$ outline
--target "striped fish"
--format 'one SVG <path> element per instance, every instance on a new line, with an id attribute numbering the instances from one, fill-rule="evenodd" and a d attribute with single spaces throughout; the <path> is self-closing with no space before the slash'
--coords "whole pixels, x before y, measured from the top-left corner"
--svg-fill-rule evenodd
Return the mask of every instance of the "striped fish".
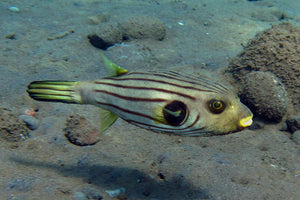
<path id="1" fill-rule="evenodd" d="M 76 82 L 64 81 L 36 81 L 29 83 L 27 92 L 33 99 L 41 101 L 49 101 L 80 104 L 89 104 L 97 106 L 102 109 L 102 116 L 101 128 L 103 132 L 106 129 L 119 117 L 134 125 L 156 132 L 186 136 L 207 136 L 230 133 L 240 130 L 251 125 L 253 116 L 250 110 L 240 102 L 236 94 L 228 87 L 221 83 L 212 80 L 204 76 L 197 76 L 179 73 L 172 71 L 148 72 L 129 72 L 108 60 L 103 54 L 102 57 L 106 68 L 114 72 L 114 76 L 104 78 L 92 81 L 80 81 Z"/>

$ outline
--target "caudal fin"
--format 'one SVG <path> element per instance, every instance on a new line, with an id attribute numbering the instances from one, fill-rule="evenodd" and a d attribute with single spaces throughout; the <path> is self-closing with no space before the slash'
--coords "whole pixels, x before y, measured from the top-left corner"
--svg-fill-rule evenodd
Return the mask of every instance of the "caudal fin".
<path id="1" fill-rule="evenodd" d="M 37 81 L 31 82 L 28 86 L 28 87 L 27 91 L 30 97 L 36 100 L 41 101 L 63 102 L 64 103 L 81 103 L 81 98 L 80 93 L 77 91 L 75 86 L 80 82 L 62 81 L 51 81 L 45 80 L 47 81 Z"/>

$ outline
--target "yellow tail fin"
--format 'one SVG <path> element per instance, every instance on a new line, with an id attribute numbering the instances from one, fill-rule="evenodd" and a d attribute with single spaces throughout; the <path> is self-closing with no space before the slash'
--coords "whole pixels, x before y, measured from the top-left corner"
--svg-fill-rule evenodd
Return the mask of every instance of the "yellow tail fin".
<path id="1" fill-rule="evenodd" d="M 73 103 L 78 104 L 76 103 L 81 103 L 81 98 L 80 93 L 76 90 L 75 86 L 79 83 L 78 82 L 66 81 L 34 81 L 29 84 L 28 87 L 27 91 L 30 97 L 36 100 L 41 101 L 52 101 L 56 102 Z"/>

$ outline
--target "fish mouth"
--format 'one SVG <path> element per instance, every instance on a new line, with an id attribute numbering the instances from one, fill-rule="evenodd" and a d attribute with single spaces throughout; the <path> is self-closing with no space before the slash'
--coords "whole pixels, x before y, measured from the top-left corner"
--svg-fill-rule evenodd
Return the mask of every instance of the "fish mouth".
<path id="1" fill-rule="evenodd" d="M 239 125 L 243 128 L 249 127 L 253 122 L 252 117 L 253 119 L 253 115 L 250 115 L 250 116 L 243 118 L 239 121 Z"/>

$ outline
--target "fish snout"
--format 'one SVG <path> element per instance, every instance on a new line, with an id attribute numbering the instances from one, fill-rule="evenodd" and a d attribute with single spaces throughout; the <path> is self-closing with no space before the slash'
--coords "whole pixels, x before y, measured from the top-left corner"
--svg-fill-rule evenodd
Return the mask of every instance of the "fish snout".
<path id="1" fill-rule="evenodd" d="M 253 119 L 253 114 L 250 115 L 250 116 L 243 118 L 239 121 L 239 125 L 241 128 L 245 128 L 251 126 L 251 125 L 253 122 L 252 117 Z"/>

